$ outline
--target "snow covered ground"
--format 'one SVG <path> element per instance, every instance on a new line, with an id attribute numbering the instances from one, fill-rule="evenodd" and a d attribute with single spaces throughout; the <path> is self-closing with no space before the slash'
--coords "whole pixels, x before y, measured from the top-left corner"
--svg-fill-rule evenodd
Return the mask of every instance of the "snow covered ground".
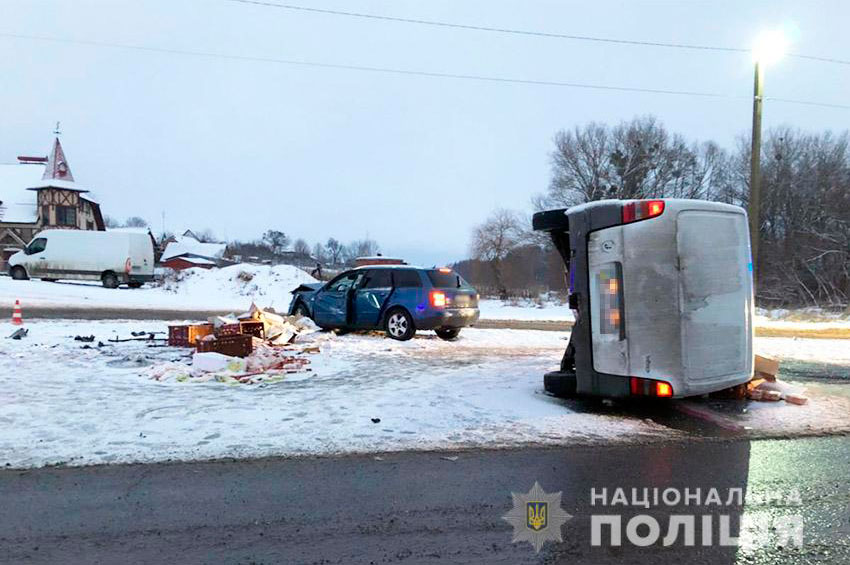
<path id="1" fill-rule="evenodd" d="M 274 266 L 237 265 L 229 267 L 207 270 L 195 268 L 179 272 L 176 279 L 167 280 L 156 286 L 148 284 L 138 289 L 105 289 L 98 283 L 62 281 L 53 283 L 38 280 L 18 281 L 0 275 L 0 307 L 11 307 L 18 298 L 25 309 L 29 306 L 147 309 L 238 311 L 245 311 L 253 301 L 280 311 L 287 309 L 292 297 L 290 291 L 302 283 L 315 282 L 306 272 L 293 266 L 283 265 Z"/>
<path id="2" fill-rule="evenodd" d="M 311 356 L 313 372 L 290 375 L 285 381 L 271 385 L 230 385 L 213 381 L 204 383 L 158 382 L 149 377 L 158 365 L 180 359 L 187 351 L 174 348 L 150 348 L 135 342 L 84 349 L 72 336 L 92 333 L 101 341 L 136 330 L 164 330 L 165 323 L 119 322 L 36 321 L 29 324 L 30 336 L 21 341 L 0 340 L 0 465 L 33 466 L 59 462 L 75 464 L 239 456 L 251 456 L 514 445 L 525 443 L 554 443 L 659 434 L 661 427 L 640 420 L 576 413 L 565 408 L 562 402 L 542 394 L 541 374 L 556 365 L 565 344 L 562 333 L 501 330 L 469 330 L 454 344 L 426 334 L 401 344 L 377 335 L 317 335 L 323 353 Z"/>
<path id="3" fill-rule="evenodd" d="M 532 301 L 520 301 L 516 302 L 493 299 L 483 299 L 479 301 L 480 319 L 494 320 L 550 321 L 574 321 L 573 313 L 565 303 L 544 302 L 539 305 Z"/>
<path id="4" fill-rule="evenodd" d="M 321 352 L 310 356 L 312 371 L 287 375 L 281 383 L 253 385 L 151 379 L 166 364 L 185 361 L 190 350 L 164 347 L 150 348 L 143 342 L 109 344 L 110 337 L 129 337 L 131 331 L 165 331 L 163 322 L 38 320 L 27 324 L 31 335 L 20 341 L 0 339 L 0 465 L 24 467 L 58 463 L 78 464 L 206 458 L 368 452 L 409 449 L 442 449 L 637 440 L 641 438 L 668 437 L 679 433 L 629 414 L 604 415 L 543 394 L 541 374 L 557 365 L 566 343 L 564 333 L 521 330 L 465 330 L 457 342 L 445 342 L 425 333 L 408 342 L 395 342 L 377 334 L 312 335 Z M 750 423 L 754 433 L 777 430 L 776 413 L 792 412 L 796 422 L 785 431 L 811 431 L 811 425 L 832 430 L 850 427 L 850 397 L 813 397 L 809 406 L 764 405 Z M 775 346 L 787 355 L 808 358 L 814 341 L 823 355 L 846 358 L 844 344 L 825 340 L 792 340 Z M 91 347 L 73 340 L 74 335 L 96 335 Z M 771 343 L 772 338 L 759 340 L 759 346 Z"/>

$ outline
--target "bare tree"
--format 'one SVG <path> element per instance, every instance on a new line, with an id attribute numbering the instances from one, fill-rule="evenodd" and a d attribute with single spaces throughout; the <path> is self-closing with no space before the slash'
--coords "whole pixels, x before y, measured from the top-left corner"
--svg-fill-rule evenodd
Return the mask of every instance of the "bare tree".
<path id="1" fill-rule="evenodd" d="M 507 289 L 504 281 L 503 262 L 510 252 L 523 242 L 524 232 L 518 214 L 512 211 L 504 209 L 497 209 L 489 216 L 485 222 L 474 228 L 472 239 L 472 254 L 474 258 L 489 263 L 500 297 L 507 298 Z"/>
<path id="2" fill-rule="evenodd" d="M 313 248 L 313 252 L 312 253 L 313 257 L 319 264 L 327 262 L 326 248 L 320 243 L 316 243 Z"/>
<path id="3" fill-rule="evenodd" d="M 333 265 L 339 265 L 344 253 L 344 247 L 339 241 L 334 238 L 329 238 L 325 246 L 328 258 L 332 266 Z"/>
<path id="4" fill-rule="evenodd" d="M 303 239 L 300 238 L 294 241 L 293 247 L 293 251 L 296 256 L 303 258 L 310 258 L 310 248 L 307 242 Z"/>
<path id="5" fill-rule="evenodd" d="M 216 243 L 218 242 L 216 237 L 212 230 L 207 228 L 198 232 L 194 232 L 196 237 L 199 242 L 208 243 Z"/>
<path id="6" fill-rule="evenodd" d="M 680 136 L 672 135 L 651 115 L 620 123 L 612 128 L 595 122 L 569 131 L 562 131 L 555 135 L 555 149 L 552 155 L 552 179 L 546 195 L 535 203 L 535 208 L 567 206 L 608 198 L 624 199 L 669 196 L 692 197 L 700 193 L 704 167 L 700 160 L 701 153 L 696 145 L 689 147 Z M 705 153 L 714 157 L 714 153 Z"/>
<path id="7" fill-rule="evenodd" d="M 144 228 L 149 226 L 148 222 L 142 218 L 138 216 L 134 216 L 127 218 L 123 227 L 136 228 Z"/>
<path id="8" fill-rule="evenodd" d="M 349 262 L 353 262 L 357 257 L 368 257 L 375 256 L 379 251 L 379 247 L 376 241 L 369 239 L 352 241 L 346 248 L 345 254 Z"/>
<path id="9" fill-rule="evenodd" d="M 268 230 L 262 235 L 262 240 L 271 250 L 276 256 L 286 250 L 290 243 L 289 237 L 283 232 L 276 230 Z"/>

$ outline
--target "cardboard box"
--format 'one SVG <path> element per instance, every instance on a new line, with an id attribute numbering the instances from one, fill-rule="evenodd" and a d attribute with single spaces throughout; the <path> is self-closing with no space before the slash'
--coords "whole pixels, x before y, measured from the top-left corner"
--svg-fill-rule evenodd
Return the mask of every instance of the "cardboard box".
<path id="1" fill-rule="evenodd" d="M 757 374 L 761 373 L 765 375 L 769 375 L 775 377 L 779 371 L 779 361 L 773 358 L 756 354 L 755 359 L 754 369 Z"/>

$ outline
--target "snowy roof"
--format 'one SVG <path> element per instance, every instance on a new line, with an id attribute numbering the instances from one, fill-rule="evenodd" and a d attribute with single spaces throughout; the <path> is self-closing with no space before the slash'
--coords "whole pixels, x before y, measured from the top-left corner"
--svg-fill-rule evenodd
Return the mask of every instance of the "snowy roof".
<path id="1" fill-rule="evenodd" d="M 142 234 L 146 235 L 150 233 L 150 229 L 147 227 L 119 227 L 117 228 L 107 228 L 106 232 L 107 231 L 113 232 L 132 233 Z"/>
<path id="2" fill-rule="evenodd" d="M 82 192 L 88 192 L 87 190 L 81 187 L 74 182 L 70 181 L 49 179 L 45 180 L 41 180 L 26 188 L 33 190 L 48 188 L 57 188 Z"/>
<path id="3" fill-rule="evenodd" d="M 220 259 L 224 254 L 226 247 L 226 243 L 202 243 L 189 236 L 176 236 L 174 241 L 167 244 L 160 261 L 165 261 L 172 258 L 185 255 L 189 255 L 206 258 L 213 260 Z"/>
<path id="4" fill-rule="evenodd" d="M 44 164 L 0 164 L 0 221 L 5 222 L 34 223 L 38 220 L 37 207 L 37 193 L 25 190 L 40 182 L 45 170 Z"/>
<path id="5" fill-rule="evenodd" d="M 179 259 L 195 265 L 216 265 L 216 262 L 207 258 L 191 256 L 180 256 Z M 174 257 L 169 257 L 171 258 L 163 260 L 164 261 L 176 258 Z"/>

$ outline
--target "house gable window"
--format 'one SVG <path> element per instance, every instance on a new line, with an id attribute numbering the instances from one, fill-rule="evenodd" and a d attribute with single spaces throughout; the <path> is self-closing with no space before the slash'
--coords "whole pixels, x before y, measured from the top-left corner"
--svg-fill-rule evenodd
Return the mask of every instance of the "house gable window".
<path id="1" fill-rule="evenodd" d="M 64 226 L 76 226 L 76 208 L 69 206 L 56 206 L 56 224 Z"/>

